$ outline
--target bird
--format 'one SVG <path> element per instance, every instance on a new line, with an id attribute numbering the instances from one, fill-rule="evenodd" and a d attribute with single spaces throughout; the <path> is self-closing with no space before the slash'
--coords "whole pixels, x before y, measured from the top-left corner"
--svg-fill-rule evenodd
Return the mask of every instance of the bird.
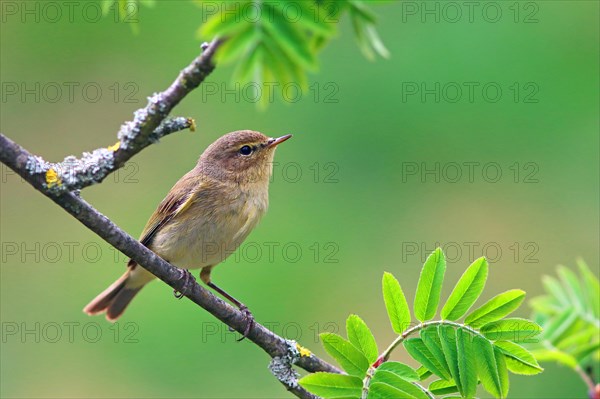
<path id="1" fill-rule="evenodd" d="M 170 190 L 149 219 L 141 235 L 140 242 L 162 258 L 186 273 L 186 284 L 189 273 L 188 269 L 200 269 L 200 279 L 239 308 L 248 320 L 243 339 L 247 334 L 253 322 L 252 315 L 246 306 L 211 281 L 211 270 L 237 249 L 259 222 L 268 209 L 268 190 L 273 168 L 274 153 L 278 145 L 290 138 L 290 134 L 275 138 L 271 138 L 259 132 L 250 130 L 240 130 L 223 135 L 204 150 L 194 168 L 184 175 Z M 106 314 L 106 319 L 113 322 L 119 318 L 139 291 L 156 277 L 131 259 L 127 262 L 127 269 L 123 275 L 91 301 L 83 310 L 87 315 Z"/>

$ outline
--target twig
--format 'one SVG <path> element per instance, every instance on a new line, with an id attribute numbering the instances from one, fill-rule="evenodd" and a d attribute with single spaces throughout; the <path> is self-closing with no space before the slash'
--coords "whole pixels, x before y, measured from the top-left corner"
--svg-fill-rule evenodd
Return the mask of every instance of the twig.
<path id="1" fill-rule="evenodd" d="M 192 63 L 182 70 L 171 86 L 164 91 L 150 96 L 146 106 L 135 111 L 133 120 L 127 122 L 122 125 L 118 134 L 119 141 L 113 146 L 96 150 L 91 153 L 86 154 L 80 159 L 73 157 L 67 157 L 63 163 L 55 165 L 46 163 L 36 165 L 36 173 L 43 174 L 53 190 L 57 193 L 65 192 L 83 188 L 100 182 L 108 175 L 122 166 L 137 153 L 160 138 L 170 133 L 187 128 L 195 129 L 195 122 L 187 118 L 165 119 L 172 110 L 184 97 L 201 84 L 214 68 L 212 60 L 215 52 L 222 41 L 216 39 L 207 45 L 203 45 L 203 52 Z"/>
<path id="2" fill-rule="evenodd" d="M 111 173 L 121 167 L 116 165 L 117 154 L 125 154 L 120 151 L 120 141 L 114 145 L 107 148 L 100 148 L 90 152 L 85 152 L 82 157 L 68 156 L 60 163 L 51 163 L 44 161 L 41 157 L 36 157 L 30 161 L 29 166 L 30 172 L 42 176 L 50 190 L 57 194 L 83 188 L 93 184 L 99 183 Z M 177 117 L 175 118 L 166 118 L 154 131 L 148 138 L 147 144 L 139 147 L 137 152 L 148 145 L 155 142 L 166 135 L 189 128 L 193 130 L 195 126 L 195 122 L 192 118 Z M 123 165 L 130 156 L 122 159 Z"/>

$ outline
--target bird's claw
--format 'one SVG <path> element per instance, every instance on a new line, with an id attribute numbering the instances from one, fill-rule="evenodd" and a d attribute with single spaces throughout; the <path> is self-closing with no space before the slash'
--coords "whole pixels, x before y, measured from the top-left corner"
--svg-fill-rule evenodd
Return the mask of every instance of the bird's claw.
<path id="1" fill-rule="evenodd" d="M 182 291 L 177 291 L 175 288 L 173 291 L 175 298 L 180 299 L 184 297 L 190 290 L 193 286 L 193 282 L 195 282 L 195 280 L 193 276 L 189 270 L 185 269 L 178 269 L 181 274 L 181 275 L 180 279 L 184 279 L 184 283 Z"/>
<path id="2" fill-rule="evenodd" d="M 254 325 L 254 318 L 252 314 L 246 306 L 242 304 L 239 308 L 239 310 L 243 313 L 245 321 L 246 321 L 246 326 L 243 334 L 242 337 L 237 340 L 239 342 L 247 338 L 253 325 Z"/>

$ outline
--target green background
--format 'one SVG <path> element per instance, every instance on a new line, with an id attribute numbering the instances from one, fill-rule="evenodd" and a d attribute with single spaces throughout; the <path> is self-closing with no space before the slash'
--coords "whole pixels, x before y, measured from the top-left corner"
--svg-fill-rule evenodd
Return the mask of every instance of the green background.
<path id="1" fill-rule="evenodd" d="M 312 87 L 293 105 L 278 98 L 264 113 L 245 95 L 221 97 L 223 83 L 231 90 L 231 67 L 219 67 L 208 79 L 219 93 L 196 90 L 173 113 L 197 119 L 198 131 L 176 133 L 135 157 L 126 168 L 102 184 L 86 189 L 82 196 L 128 232 L 137 237 L 154 208 L 180 176 L 190 169 L 205 147 L 225 132 L 253 128 L 273 137 L 292 132 L 295 136 L 278 150 L 270 197 L 270 211 L 239 253 L 213 272 L 213 280 L 247 303 L 259 321 L 326 357 L 315 336 L 318 331 L 340 331 L 348 314 L 357 312 L 371 327 L 382 348 L 393 339 L 380 291 L 382 273 L 389 270 L 398 277 L 408 297 L 413 297 L 422 261 L 438 244 L 446 250 L 449 261 L 443 298 L 473 258 L 488 254 L 492 267 L 483 300 L 512 287 L 526 289 L 529 298 L 542 292 L 540 277 L 559 264 L 573 265 L 582 256 L 597 274 L 599 261 L 598 24 L 599 4 L 595 1 L 542 1 L 515 3 L 520 12 L 515 23 L 514 2 L 496 2 L 503 16 L 494 24 L 482 16 L 483 1 L 469 22 L 464 4 L 462 19 L 452 24 L 450 9 L 436 23 L 434 16 L 407 15 L 400 2 L 376 6 L 380 34 L 392 54 L 389 60 L 366 61 L 355 45 L 349 20 L 342 20 L 339 36 L 322 52 L 319 72 L 310 76 Z M 177 301 L 162 282 L 149 285 L 115 326 L 80 312 L 84 305 L 123 272 L 125 259 L 68 215 L 2 166 L 1 205 L 1 397 L 30 398 L 276 398 L 289 396 L 267 370 L 268 356 L 249 342 L 235 343 L 235 336 L 188 300 Z M 198 52 L 199 40 L 194 34 L 203 19 L 200 7 L 190 2 L 171 1 L 140 9 L 140 34 L 133 34 L 129 23 L 114 23 L 114 13 L 96 22 L 85 21 L 77 4 L 72 22 L 66 14 L 53 24 L 39 2 L 14 3 L 19 9 L 41 7 L 31 15 L 3 15 L 1 51 L 2 110 L 0 131 L 49 161 L 114 143 L 116 131 L 153 92 L 165 89 Z M 586 388 L 572 371 L 547 363 L 545 373 L 534 377 L 511 376 L 511 398 L 586 398 Z M 441 88 L 450 83 L 477 82 L 472 103 L 465 92 L 456 103 L 450 90 L 436 102 L 433 95 L 403 97 L 403 87 L 425 84 L 431 89 L 438 81 Z M 40 83 L 39 102 L 34 95 L 8 94 L 14 84 L 34 87 Z M 103 89 L 98 102 L 87 101 L 81 88 L 91 82 Z M 487 101 L 481 88 L 490 82 L 503 90 L 498 102 Z M 434 169 L 438 164 L 441 175 L 406 175 L 406 166 Z M 62 97 L 54 103 L 53 82 L 63 87 Z M 71 102 L 64 82 L 78 83 Z M 479 163 L 470 182 L 466 162 Z M 456 164 L 461 165 L 462 178 L 453 183 Z M 521 89 L 516 103 L 512 87 L 516 82 Z M 516 315 L 527 316 L 530 310 L 524 305 Z M 396 358 L 411 362 L 400 350 Z M 523 22 L 532 13 L 537 22 Z M 503 173 L 494 183 L 496 169 Z"/>

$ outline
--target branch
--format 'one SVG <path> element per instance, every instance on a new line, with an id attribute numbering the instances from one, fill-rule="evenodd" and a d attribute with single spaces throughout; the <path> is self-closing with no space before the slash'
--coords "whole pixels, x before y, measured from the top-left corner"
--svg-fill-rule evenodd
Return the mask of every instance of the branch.
<path id="1" fill-rule="evenodd" d="M 202 44 L 203 52 L 192 63 L 182 70 L 171 86 L 164 91 L 150 96 L 146 107 L 135 110 L 133 120 L 127 122 L 122 125 L 118 133 L 118 142 L 112 146 L 95 150 L 91 153 L 85 153 L 81 159 L 69 156 L 62 163 L 52 164 L 45 162 L 37 162 L 33 170 L 39 174 L 44 174 L 49 187 L 58 194 L 86 187 L 100 182 L 111 173 L 124 165 L 127 161 L 146 147 L 166 135 L 187 128 L 195 129 L 195 122 L 189 118 L 181 118 L 165 119 L 172 110 L 186 95 L 199 86 L 215 67 L 212 61 L 215 52 L 222 41 L 215 39 L 209 44 Z"/>
<path id="2" fill-rule="evenodd" d="M 121 150 L 121 141 L 107 148 L 99 148 L 91 152 L 86 152 L 79 158 L 68 156 L 60 163 L 50 163 L 45 161 L 40 157 L 32 158 L 29 167 L 30 172 L 42 176 L 48 189 L 58 194 L 83 188 L 100 182 L 111 173 L 123 166 L 127 160 L 131 158 L 132 154 L 127 154 Z M 195 122 L 192 118 L 177 117 L 165 119 L 152 133 L 144 144 L 137 147 L 136 153 L 151 144 L 157 142 L 161 138 L 172 133 L 189 128 L 193 131 L 195 127 Z M 121 164 L 117 165 L 117 159 L 122 159 Z"/>
<path id="3" fill-rule="evenodd" d="M 143 267 L 177 291 L 184 292 L 186 297 L 238 332 L 243 333 L 246 327 L 245 315 L 195 282 L 191 288 L 186 285 L 180 270 L 167 262 L 129 235 L 80 197 L 78 189 L 100 182 L 106 176 L 123 165 L 126 161 L 162 136 L 194 125 L 192 120 L 181 118 L 165 119 L 170 111 L 213 70 L 212 57 L 220 42 L 215 41 L 204 47 L 204 52 L 180 73 L 178 77 L 168 89 L 151 97 L 147 106 L 135 112 L 134 120 L 123 125 L 119 133 L 119 146 L 95 151 L 109 151 L 113 163 L 107 162 L 105 166 L 96 168 L 93 162 L 70 174 L 70 179 L 62 180 L 61 172 L 49 173 L 53 165 L 30 153 L 19 145 L 0 133 L 0 161 L 7 165 L 35 188 L 54 202 L 111 245 Z M 272 359 L 269 368 L 282 384 L 297 397 L 311 399 L 317 398 L 298 385 L 296 372 L 291 368 L 294 364 L 309 372 L 323 371 L 337 373 L 342 373 L 339 369 L 298 346 L 295 342 L 280 337 L 259 323 L 254 323 L 248 335 L 248 339 L 264 350 Z M 94 173 L 94 179 L 85 178 L 92 169 Z"/>

